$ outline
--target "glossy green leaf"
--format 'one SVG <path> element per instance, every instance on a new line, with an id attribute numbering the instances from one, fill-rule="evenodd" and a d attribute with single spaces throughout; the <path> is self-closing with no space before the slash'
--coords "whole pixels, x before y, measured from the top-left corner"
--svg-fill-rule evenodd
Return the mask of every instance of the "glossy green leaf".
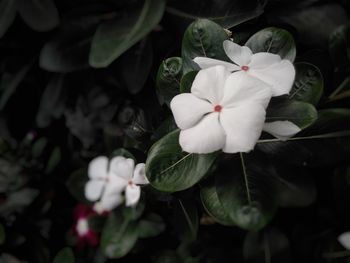
<path id="1" fill-rule="evenodd" d="M 16 15 L 16 0 L 3 0 L 1 1 L 0 2 L 0 38 L 6 33 L 9 27 L 10 27 L 14 20 Z"/>
<path id="2" fill-rule="evenodd" d="M 74 263 L 75 261 L 75 259 L 74 254 L 72 249 L 68 247 L 67 247 L 65 248 L 64 248 L 58 252 L 53 261 L 53 263 Z"/>
<path id="3" fill-rule="evenodd" d="M 313 124 L 317 118 L 317 112 L 313 105 L 305 102 L 295 101 L 291 101 L 283 99 L 274 99 L 270 104 L 267 110 L 266 115 L 266 122 L 281 121 L 290 121 L 300 127 L 298 128 L 304 129 Z"/>
<path id="4" fill-rule="evenodd" d="M 101 243 L 101 248 L 104 254 L 109 258 L 120 258 L 124 256 L 132 249 L 136 242 L 138 237 L 137 224 L 135 221 L 129 221 L 128 219 L 124 219 L 120 213 L 112 213 L 107 220 L 107 221 L 102 232 Z"/>
<path id="5" fill-rule="evenodd" d="M 205 19 L 199 19 L 189 25 L 184 34 L 182 42 L 182 56 L 183 62 L 184 74 L 190 71 L 199 69 L 198 65 L 192 61 L 196 57 L 206 57 L 224 60 L 228 59 L 223 49 L 223 42 L 229 38 L 227 34 L 221 26 L 209 20 Z"/>
<path id="6" fill-rule="evenodd" d="M 274 27 L 270 27 L 262 30 L 256 33 L 248 39 L 245 45 L 249 47 L 254 53 L 263 52 L 267 52 L 280 55 L 282 59 L 287 59 L 293 62 L 296 56 L 296 49 L 294 39 L 292 35 L 286 30 Z"/>
<path id="7" fill-rule="evenodd" d="M 226 156 L 225 162 L 220 164 L 218 169 L 215 173 L 215 184 L 218 197 L 224 209 L 234 223 L 241 228 L 249 230 L 256 231 L 264 227 L 272 218 L 277 207 L 277 202 L 273 195 L 274 187 L 270 181 L 270 173 L 268 169 L 268 162 L 252 154 Z"/>
<path id="8" fill-rule="evenodd" d="M 179 130 L 177 130 L 168 134 L 154 144 L 148 153 L 148 157 L 146 163 L 146 174 L 152 186 L 159 190 L 169 192 L 174 192 L 183 190 L 189 188 L 195 184 L 206 175 L 211 166 L 216 159 L 217 153 L 205 154 L 195 154 L 183 152 L 178 142 L 179 138 Z"/>
<path id="9" fill-rule="evenodd" d="M 52 78 L 48 84 L 42 95 L 40 102 L 39 109 L 36 118 L 36 122 L 39 128 L 43 128 L 47 127 L 51 122 L 52 119 L 56 119 L 62 116 L 65 109 L 65 100 L 66 98 L 64 92 L 63 80 L 63 76 L 59 75 Z"/>
<path id="10" fill-rule="evenodd" d="M 182 59 L 178 57 L 173 57 L 167 59 L 163 61 L 158 70 L 156 81 L 157 89 L 161 101 L 163 101 L 169 105 L 172 98 L 177 95 L 180 91 L 180 81 L 182 74 Z"/>
<path id="11" fill-rule="evenodd" d="M 196 71 L 190 71 L 181 78 L 180 87 L 180 92 L 183 93 L 190 93 L 191 91 L 192 84 L 198 72 Z"/>
<path id="12" fill-rule="evenodd" d="M 53 29 L 59 25 L 60 21 L 58 11 L 53 0 L 17 0 L 18 8 L 19 13 L 24 21 L 33 29 L 40 32 L 44 31 L 48 31 Z"/>
<path id="13" fill-rule="evenodd" d="M 124 19 L 118 19 L 102 23 L 98 28 L 93 38 L 90 54 L 89 62 L 91 66 L 97 68 L 106 67 L 110 64 L 123 53 L 143 38 L 158 24 L 162 17 L 165 7 L 165 0 L 145 0 L 142 9 L 139 11 L 129 15 Z"/>
<path id="14" fill-rule="evenodd" d="M 319 69 L 315 66 L 311 64 L 307 63 L 295 63 L 296 71 L 296 75 L 294 84 L 290 92 L 288 97 L 293 100 L 308 102 L 316 106 L 322 95 L 324 86 L 322 74 Z"/>
<path id="15" fill-rule="evenodd" d="M 220 202 L 216 189 L 215 182 L 211 180 L 210 182 L 206 182 L 205 184 L 201 185 L 200 193 L 200 197 L 203 205 L 206 211 L 214 220 L 223 225 L 231 226 L 235 224 Z"/>
<path id="16" fill-rule="evenodd" d="M 153 213 L 147 215 L 140 220 L 138 224 L 138 234 L 140 238 L 147 238 L 154 237 L 158 235 L 163 232 L 166 226 L 162 218 L 158 215 Z"/>

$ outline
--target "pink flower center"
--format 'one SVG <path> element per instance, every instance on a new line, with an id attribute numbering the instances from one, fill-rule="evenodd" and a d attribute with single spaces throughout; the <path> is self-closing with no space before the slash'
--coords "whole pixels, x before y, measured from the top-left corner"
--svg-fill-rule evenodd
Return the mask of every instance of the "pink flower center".
<path id="1" fill-rule="evenodd" d="M 132 180 L 129 180 L 128 183 L 129 186 L 133 186 L 134 184 Z"/>
<path id="2" fill-rule="evenodd" d="M 245 65 L 240 68 L 244 71 L 248 71 L 249 69 L 249 67 Z"/>
<path id="3" fill-rule="evenodd" d="M 221 112 L 222 108 L 222 106 L 221 105 L 217 105 L 214 107 L 214 111 L 217 112 Z"/>

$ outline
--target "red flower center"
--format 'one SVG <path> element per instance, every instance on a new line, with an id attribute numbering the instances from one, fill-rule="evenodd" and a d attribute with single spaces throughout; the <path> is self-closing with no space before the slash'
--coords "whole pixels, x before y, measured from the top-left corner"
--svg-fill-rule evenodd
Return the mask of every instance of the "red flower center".
<path id="1" fill-rule="evenodd" d="M 240 68 L 244 71 L 248 71 L 249 69 L 249 67 L 245 65 Z"/>
<path id="2" fill-rule="evenodd" d="M 221 105 L 217 105 L 214 107 L 214 111 L 217 112 L 221 112 L 222 108 L 222 106 Z"/>

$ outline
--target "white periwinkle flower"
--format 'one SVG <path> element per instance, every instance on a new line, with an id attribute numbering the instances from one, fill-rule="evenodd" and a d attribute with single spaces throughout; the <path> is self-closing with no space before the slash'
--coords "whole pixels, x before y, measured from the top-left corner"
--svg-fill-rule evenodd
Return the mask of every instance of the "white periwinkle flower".
<path id="1" fill-rule="evenodd" d="M 110 162 L 107 157 L 101 156 L 91 160 L 88 169 L 88 175 L 90 179 L 85 186 L 85 195 L 88 200 L 95 202 L 97 202 L 94 207 L 97 212 L 110 211 L 123 202 L 123 198 L 122 193 L 125 192 L 125 206 L 133 206 L 137 204 L 140 198 L 141 190 L 139 185 L 148 184 L 148 181 L 145 175 L 145 163 L 140 163 L 135 166 L 134 160 L 120 156 L 114 157 Z"/>
<path id="2" fill-rule="evenodd" d="M 191 87 L 191 93 L 186 93 L 180 94 L 174 97 L 170 104 L 177 126 L 181 129 L 179 142 L 183 150 L 190 153 L 210 153 L 221 149 L 226 153 L 247 152 L 252 150 L 260 136 L 265 122 L 265 110 L 271 98 L 271 90 L 268 85 L 256 78 L 248 77 L 241 74 L 232 74 L 223 66 L 215 66 L 199 71 Z"/>
<path id="3" fill-rule="evenodd" d="M 340 235 L 339 234 L 338 241 L 342 246 L 348 250 L 350 250 L 350 232 L 345 232 Z"/>
<path id="4" fill-rule="evenodd" d="M 283 59 L 283 61 L 279 55 L 265 52 L 261 52 L 253 54 L 249 47 L 239 45 L 226 39 L 223 43 L 223 47 L 226 54 L 234 63 L 232 63 L 205 57 L 197 57 L 193 60 L 203 69 L 218 65 L 221 65 L 225 67 L 231 72 L 235 72 L 239 71 L 248 75 L 259 79 L 269 85 L 272 90 L 272 96 L 278 96 L 290 93 L 295 76 L 295 69 L 292 63 L 288 60 Z"/>

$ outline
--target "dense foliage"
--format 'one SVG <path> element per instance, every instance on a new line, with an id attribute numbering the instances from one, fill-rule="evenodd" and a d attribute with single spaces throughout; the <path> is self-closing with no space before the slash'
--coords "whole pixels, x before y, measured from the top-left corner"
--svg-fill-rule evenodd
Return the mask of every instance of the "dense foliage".
<path id="1" fill-rule="evenodd" d="M 338 242 L 337 237 L 350 229 L 350 22 L 349 17 L 350 1 L 302 0 L 298 1 L 278 0 L 186 0 L 0 0 L 0 110 L 0 262 L 70 263 L 85 262 L 223 263 L 228 262 L 350 262 L 350 252 Z M 276 54 L 294 64 L 296 75 L 291 92 L 287 95 L 273 97 L 266 111 L 266 121 L 291 121 L 302 130 L 297 135 L 284 141 L 263 133 L 253 152 L 230 154 L 219 151 L 207 154 L 185 153 L 179 144 L 179 130 L 175 123 L 169 104 L 174 96 L 188 92 L 200 68 L 192 60 L 197 57 L 207 57 L 230 62 L 223 49 L 222 42 L 231 38 L 235 43 L 248 46 L 254 53 L 265 52 Z M 137 206 L 120 205 L 112 211 L 99 214 L 93 211 L 93 203 L 86 199 L 84 189 L 88 179 L 88 164 L 96 156 L 123 156 L 145 165 L 149 185 L 141 186 L 142 194 Z"/>

